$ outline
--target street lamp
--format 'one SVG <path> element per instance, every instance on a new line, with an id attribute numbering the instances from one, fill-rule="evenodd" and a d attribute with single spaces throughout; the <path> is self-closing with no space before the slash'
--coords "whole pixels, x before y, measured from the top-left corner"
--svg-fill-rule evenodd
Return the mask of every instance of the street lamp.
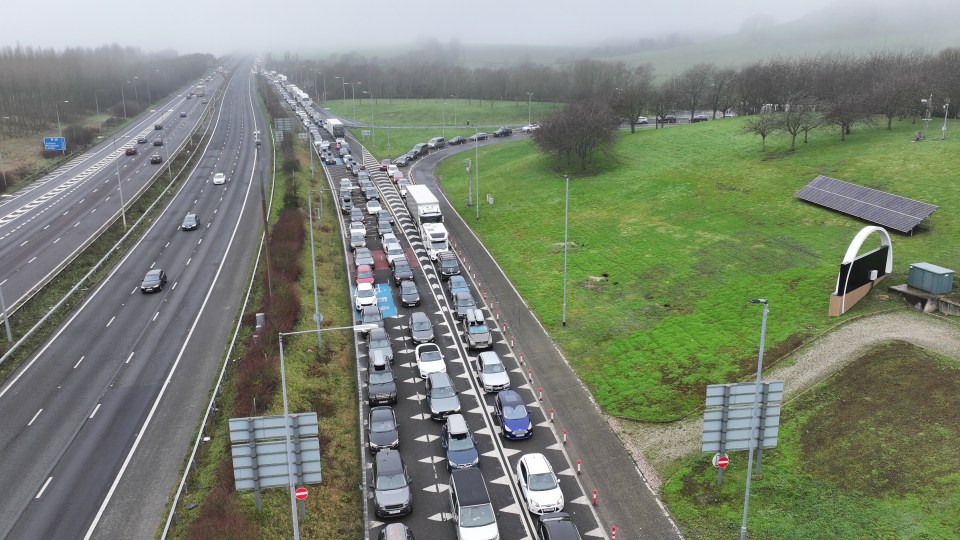
<path id="1" fill-rule="evenodd" d="M 745 490 L 745 497 L 740 536 L 740 540 L 746 540 L 747 526 L 746 527 L 751 478 L 753 473 L 752 468 L 754 449 L 755 444 L 759 442 L 757 437 L 754 433 L 754 428 L 758 427 L 759 417 L 759 413 L 758 408 L 762 383 L 762 368 L 765 334 L 768 311 L 768 303 L 766 299 L 750 299 L 750 304 L 762 304 L 763 308 L 760 345 L 758 356 L 757 373 L 754 398 L 751 416 L 751 427 L 748 459 L 747 476 Z"/>
<path id="2" fill-rule="evenodd" d="M 339 79 L 344 82 L 343 83 L 343 90 L 342 99 L 345 104 L 345 86 L 350 83 L 345 82 L 345 78 L 339 76 L 334 78 Z"/>
<path id="3" fill-rule="evenodd" d="M 102 121 L 100 118 L 100 114 L 97 96 L 97 92 L 104 91 L 106 90 L 95 90 L 94 94 L 95 96 L 95 103 L 97 112 L 98 124 L 98 128 L 99 136 L 103 137 L 102 136 Z"/>
<path id="4" fill-rule="evenodd" d="M 124 118 L 126 121 L 127 117 L 127 113 L 125 105 L 124 85 L 121 85 L 121 90 L 122 102 Z M 126 82 L 129 83 L 129 81 Z"/>
<path id="5" fill-rule="evenodd" d="M 2 163 L 2 152 L 0 152 L 0 174 L 2 174 L 3 184 L 3 190 L 6 191 L 7 187 L 7 182 L 4 169 Z M 7 120 L 11 117 L 4 116 L 0 118 L 3 120 Z M 2 130 L 0 130 L 0 134 L 2 134 Z"/>
<path id="6" fill-rule="evenodd" d="M 147 86 L 148 94 L 148 104 L 153 102 L 152 101 L 150 87 L 150 73 L 148 73 L 146 77 Z M 153 71 L 156 73 L 159 73 L 160 69 L 157 69 Z"/>
<path id="7" fill-rule="evenodd" d="M 138 78 L 138 76 L 134 76 L 133 78 L 134 80 L 132 84 L 134 85 L 135 93 L 135 100 L 138 106 L 139 106 L 139 102 L 138 93 L 136 82 Z"/>
<path id="8" fill-rule="evenodd" d="M 63 137 L 59 114 L 59 106 L 60 102 L 58 101 L 55 105 L 56 113 L 57 117 L 57 121 L 59 136 L 62 140 Z M 65 156 L 65 143 L 61 153 Z M 64 99 L 63 103 L 68 103 L 70 102 Z"/>
<path id="9" fill-rule="evenodd" d="M 941 129 L 942 134 L 940 140 L 945 140 L 945 136 L 947 128 L 947 119 L 950 101 L 949 97 L 944 99 L 944 103 L 943 107 L 944 111 L 944 121 L 943 125 Z"/>
<path id="10" fill-rule="evenodd" d="M 531 92 L 527 92 L 528 98 L 528 126 L 531 122 L 531 104 L 532 96 L 535 94 Z"/>
<path id="11" fill-rule="evenodd" d="M 372 93 L 372 89 L 370 92 L 366 91 L 362 91 L 362 94 L 367 94 L 370 96 L 371 112 L 372 139 L 374 147 L 376 146 L 376 132 L 374 110 L 374 99 Z"/>
<path id="12" fill-rule="evenodd" d="M 353 112 L 353 118 L 356 119 L 356 107 L 355 86 L 353 85 L 362 84 L 362 82 L 357 82 L 355 83 L 351 82 L 349 83 L 344 83 L 346 84 L 350 84 L 352 92 Z"/>
<path id="13" fill-rule="evenodd" d="M 269 231 L 268 220 L 268 214 L 263 177 L 263 169 L 260 157 L 260 152 L 262 143 L 259 131 L 254 131 L 255 147 L 255 159 L 259 173 L 262 213 L 265 254 L 266 258 L 265 273 L 266 273 L 268 288 L 268 296 L 272 301 L 272 285 L 270 273 Z"/>
<path id="14" fill-rule="evenodd" d="M 565 182 L 565 209 L 564 232 L 564 267 L 562 313 L 562 326 L 566 326 L 567 285 L 567 268 L 568 246 L 568 227 L 569 205 L 569 176 L 564 174 Z"/>
<path id="15" fill-rule="evenodd" d="M 457 102 L 458 100 L 456 95 L 451 95 L 450 97 L 454 99 L 454 126 L 458 125 L 457 124 Z"/>
<path id="16" fill-rule="evenodd" d="M 124 230 L 127 231 L 127 224 L 125 216 L 125 206 L 122 191 L 122 185 L 119 164 L 119 159 L 120 159 L 116 142 L 116 136 L 112 139 L 115 152 L 117 155 L 114 160 L 116 167 L 116 173 L 117 177 L 120 202 L 120 206 Z"/>

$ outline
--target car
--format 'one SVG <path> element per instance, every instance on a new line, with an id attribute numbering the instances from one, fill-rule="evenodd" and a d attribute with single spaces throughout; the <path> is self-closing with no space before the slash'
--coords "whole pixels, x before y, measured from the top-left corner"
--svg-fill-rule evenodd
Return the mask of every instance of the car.
<path id="1" fill-rule="evenodd" d="M 497 513 L 494 509 L 487 491 L 483 476 L 479 468 L 466 468 L 451 471 L 448 491 L 452 519 L 458 540 L 496 540 L 500 538 L 497 522 Z"/>
<path id="2" fill-rule="evenodd" d="M 136 147 L 130 147 L 125 150 L 125 155 L 137 155 L 138 151 Z"/>
<path id="3" fill-rule="evenodd" d="M 386 245 L 394 243 L 400 243 L 396 236 L 393 232 L 386 232 L 380 236 L 382 245 Z"/>
<path id="4" fill-rule="evenodd" d="M 378 220 L 384 220 L 389 221 L 390 225 L 396 224 L 393 215 L 386 209 L 382 209 L 377 215 Z"/>
<path id="5" fill-rule="evenodd" d="M 536 514 L 543 514 L 563 511 L 564 503 L 564 498 L 559 485 L 559 480 L 553 470 L 552 466 L 544 455 L 539 453 L 532 453 L 521 456 L 517 463 L 516 478 L 522 496 L 529 512 Z"/>
<path id="6" fill-rule="evenodd" d="M 456 391 L 450 376 L 445 372 L 435 372 L 429 374 L 425 380 L 425 387 L 426 399 L 430 412 L 431 419 L 438 420 L 443 420 L 451 414 L 461 413 L 461 405 Z"/>
<path id="7" fill-rule="evenodd" d="M 338 153 L 341 158 L 345 158 L 345 157 L 350 155 L 350 151 L 349 148 L 343 147 L 342 146 L 338 149 Z"/>
<path id="8" fill-rule="evenodd" d="M 362 222 L 350 222 L 349 227 L 349 231 L 351 234 L 355 233 L 359 233 L 366 234 L 366 225 Z"/>
<path id="9" fill-rule="evenodd" d="M 465 278 L 459 275 L 455 275 L 450 277 L 447 283 L 447 287 L 448 293 L 452 301 L 456 296 L 456 295 L 462 292 L 471 292 Z"/>
<path id="10" fill-rule="evenodd" d="M 384 159 L 380 161 L 379 170 L 383 171 L 387 171 L 391 163 L 389 159 Z"/>
<path id="11" fill-rule="evenodd" d="M 364 196 L 367 200 L 375 200 L 379 201 L 379 194 L 376 188 L 371 185 L 362 189 Z"/>
<path id="12" fill-rule="evenodd" d="M 354 208 L 352 199 L 341 199 L 341 210 L 344 215 L 351 215 Z M 362 218 L 360 222 L 362 224 Z M 355 223 L 352 220 L 351 223 Z"/>
<path id="13" fill-rule="evenodd" d="M 649 119 L 645 116 L 639 116 L 636 121 L 637 124 L 647 124 L 649 123 Z"/>
<path id="14" fill-rule="evenodd" d="M 359 248 L 354 251 L 354 259 L 356 264 L 358 268 L 364 265 L 374 268 L 374 260 L 371 251 L 367 248 Z"/>
<path id="15" fill-rule="evenodd" d="M 378 306 L 375 305 L 371 306 L 366 306 L 361 309 L 357 324 L 368 325 L 375 325 L 375 327 L 382 329 L 384 326 L 382 314 Z M 368 334 L 370 331 L 369 327 L 363 330 L 364 335 Z"/>
<path id="16" fill-rule="evenodd" d="M 162 269 L 152 269 L 147 272 L 142 281 L 140 286 L 142 293 L 155 292 L 160 292 L 167 281 L 167 276 Z"/>
<path id="17" fill-rule="evenodd" d="M 404 179 L 403 173 L 399 170 L 395 172 L 394 173 L 391 178 L 394 184 L 398 184 L 400 181 Z"/>
<path id="18" fill-rule="evenodd" d="M 391 263 L 396 260 L 406 260 L 406 256 L 403 248 L 399 243 L 393 242 L 395 243 L 385 244 L 384 246 L 384 250 L 388 263 Z"/>
<path id="19" fill-rule="evenodd" d="M 555 512 L 539 516 L 536 526 L 537 535 L 540 540 L 583 540 L 571 517 L 566 512 Z"/>
<path id="20" fill-rule="evenodd" d="M 205 98 L 201 100 L 202 105 L 203 104 L 207 104 L 208 102 L 209 101 Z"/>
<path id="21" fill-rule="evenodd" d="M 432 323 L 425 312 L 420 311 L 411 313 L 410 322 L 408 328 L 410 333 L 410 337 L 414 344 L 420 344 L 431 343 L 435 341 L 435 336 Z"/>
<path id="22" fill-rule="evenodd" d="M 690 123 L 695 123 L 708 121 L 708 117 L 703 114 L 699 114 L 694 116 L 690 119 Z"/>
<path id="23" fill-rule="evenodd" d="M 371 265 L 363 264 L 357 267 L 356 272 L 356 283 L 359 287 L 360 284 L 373 284 L 375 280 L 373 272 Z"/>
<path id="24" fill-rule="evenodd" d="M 439 252 L 435 263 L 442 280 L 448 279 L 452 276 L 461 274 L 461 271 L 458 259 L 454 253 L 447 251 Z"/>
<path id="25" fill-rule="evenodd" d="M 419 306 L 421 299 L 416 284 L 411 280 L 403 280 L 400 284 L 400 291 L 401 305 L 405 307 L 410 307 Z"/>
<path id="26" fill-rule="evenodd" d="M 410 266 L 409 262 L 405 260 L 393 260 L 390 264 L 395 282 L 398 286 L 402 280 L 414 280 L 414 275 Z"/>
<path id="27" fill-rule="evenodd" d="M 348 178 L 341 178 L 339 182 L 340 189 L 342 190 L 346 189 L 347 191 L 352 190 L 353 186 L 353 185 L 352 181 Z"/>
<path id="28" fill-rule="evenodd" d="M 163 127 L 162 123 L 156 123 L 154 127 L 155 130 L 162 130 L 163 128 Z"/>
<path id="29" fill-rule="evenodd" d="M 724 114 L 723 112 L 722 118 L 732 118 L 737 117 L 737 114 L 734 112 L 725 112 Z"/>
<path id="30" fill-rule="evenodd" d="M 493 346 L 493 340 L 492 335 L 486 323 L 482 310 L 478 309 L 475 309 L 466 311 L 466 315 L 463 319 L 463 333 L 468 349 L 485 349 Z M 456 298 L 460 298 L 459 294 Z"/>
<path id="31" fill-rule="evenodd" d="M 197 214 L 193 213 L 188 213 L 184 218 L 180 227 L 184 231 L 191 230 L 195 230 L 199 227 L 199 223 L 198 219 Z"/>
<path id="32" fill-rule="evenodd" d="M 150 159 L 150 163 L 153 164 L 158 164 L 162 163 L 163 160 L 161 155 L 157 154 L 153 154 Z"/>
<path id="33" fill-rule="evenodd" d="M 153 143 L 154 146 L 163 146 L 163 144 L 164 144 L 162 139 L 155 139 Z"/>
<path id="34" fill-rule="evenodd" d="M 377 233 L 382 236 L 388 234 L 392 234 L 393 230 L 392 225 L 391 227 L 390 221 L 386 220 L 378 219 L 377 226 Z"/>
<path id="35" fill-rule="evenodd" d="M 215 185 L 221 185 L 225 183 L 226 182 L 226 178 L 224 173 L 215 173 L 213 177 L 212 183 Z"/>
<path id="36" fill-rule="evenodd" d="M 461 136 L 455 136 L 450 139 L 447 143 L 449 145 L 459 145 L 463 144 L 467 142 L 467 139 Z"/>
<path id="37" fill-rule="evenodd" d="M 181 111 L 180 113 L 180 117 L 182 118 L 186 118 L 187 116 L 187 112 L 185 111 Z"/>
<path id="38" fill-rule="evenodd" d="M 365 176 L 361 175 L 358 180 L 361 189 L 365 192 L 369 188 L 375 188 L 374 184 L 369 178 L 369 176 Z"/>
<path id="39" fill-rule="evenodd" d="M 538 130 L 541 126 L 537 123 L 530 123 L 520 128 L 521 131 L 525 133 L 530 133 L 530 132 Z"/>
<path id="40" fill-rule="evenodd" d="M 409 527 L 401 523 L 393 523 L 385 525 L 387 526 L 379 532 L 378 540 L 415 540 L 414 534 Z"/>
<path id="41" fill-rule="evenodd" d="M 405 154 L 408 163 L 416 160 L 419 156 L 418 152 L 414 150 L 410 150 Z"/>
<path id="42" fill-rule="evenodd" d="M 350 236 L 350 243 L 351 247 L 355 249 L 357 248 L 366 247 L 366 235 L 365 230 L 362 232 L 351 231 Z"/>
<path id="43" fill-rule="evenodd" d="M 677 123 L 677 119 L 676 116 L 672 115 L 666 115 L 659 118 L 661 124 L 673 123 Z"/>
<path id="44" fill-rule="evenodd" d="M 375 199 L 372 199 L 367 201 L 366 207 L 367 213 L 372 216 L 375 215 L 382 210 L 382 206 L 380 205 L 379 201 Z"/>
<path id="45" fill-rule="evenodd" d="M 362 222 L 364 218 L 363 210 L 357 207 L 353 207 L 350 212 L 350 217 L 351 221 Z"/>
<path id="46" fill-rule="evenodd" d="M 500 392 L 498 391 L 509 389 L 511 385 L 508 371 L 495 351 L 484 351 L 479 354 L 475 362 L 475 367 L 478 379 L 485 393 Z"/>
<path id="47" fill-rule="evenodd" d="M 137 138 L 137 143 L 140 144 L 146 144 L 148 141 L 147 137 L 141 136 Z"/>
<path id="48" fill-rule="evenodd" d="M 486 133 L 482 132 L 477 132 L 469 137 L 470 142 L 471 141 L 476 141 L 485 140 L 489 137 Z"/>
<path id="49" fill-rule="evenodd" d="M 498 138 L 503 137 L 507 137 L 512 135 L 513 131 L 510 127 L 499 127 L 491 136 Z"/>
<path id="50" fill-rule="evenodd" d="M 394 161 L 397 167 L 404 167 L 408 165 L 409 163 L 409 159 L 405 156 L 407 155 L 402 155 L 397 158 Z"/>
<path id="51" fill-rule="evenodd" d="M 357 285 L 354 296 L 355 300 L 355 308 L 358 312 L 365 306 L 373 306 L 377 305 L 377 294 L 372 283 L 363 283 L 361 284 Z"/>
<path id="52" fill-rule="evenodd" d="M 410 184 L 409 180 L 405 178 L 401 178 L 397 183 L 397 188 L 399 191 L 401 197 L 405 199 L 407 195 L 407 188 Z"/>
<path id="53" fill-rule="evenodd" d="M 374 502 L 375 514 L 378 519 L 406 515 L 411 513 L 413 505 L 412 491 L 410 485 L 410 477 L 398 450 L 386 449 L 377 453 L 373 465 L 373 482 L 369 487 L 374 490 Z"/>
<path id="54" fill-rule="evenodd" d="M 503 390 L 498 393 L 494 401 L 494 415 L 501 428 L 501 436 L 507 439 L 516 440 L 529 439 L 532 435 L 532 423 L 530 415 L 523 401 L 517 392 L 513 390 Z"/>
<path id="55" fill-rule="evenodd" d="M 358 176 L 360 171 L 360 166 L 357 162 L 352 162 L 349 167 L 351 172 L 354 176 Z"/>
<path id="56" fill-rule="evenodd" d="M 429 154 L 429 147 L 427 143 L 418 143 L 413 147 L 411 151 L 416 152 L 417 158 L 425 156 Z"/>
<path id="57" fill-rule="evenodd" d="M 425 343 L 416 346 L 415 351 L 415 359 L 419 376 L 426 380 L 431 373 L 446 372 L 446 365 L 440 347 L 434 343 Z"/>
<path id="58" fill-rule="evenodd" d="M 475 440 L 469 430 L 464 417 L 460 414 L 453 414 L 447 417 L 444 425 L 441 430 L 440 443 L 445 452 L 448 471 L 459 469 L 479 467 L 479 454 Z"/>
<path id="59" fill-rule="evenodd" d="M 392 364 L 394 361 L 394 354 L 391 343 L 391 338 L 383 328 L 377 328 L 369 331 L 366 337 L 367 351 L 368 356 L 371 360 L 379 355 Z"/>
<path id="60" fill-rule="evenodd" d="M 477 309 L 477 304 L 469 290 L 458 292 L 453 298 L 453 310 L 455 315 L 458 320 L 463 320 L 468 314 Z"/>
<path id="61" fill-rule="evenodd" d="M 391 406 L 379 406 L 371 408 L 368 415 L 367 432 L 368 449 L 370 453 L 375 453 L 381 450 L 388 449 L 397 449 L 399 446 L 399 432 L 398 425 L 394 411 Z"/>

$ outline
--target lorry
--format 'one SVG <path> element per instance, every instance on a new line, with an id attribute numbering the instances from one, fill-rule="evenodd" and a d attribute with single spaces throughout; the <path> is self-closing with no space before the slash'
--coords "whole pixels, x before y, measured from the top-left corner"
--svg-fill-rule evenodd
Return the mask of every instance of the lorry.
<path id="1" fill-rule="evenodd" d="M 412 184 L 407 187 L 406 205 L 413 220 L 416 224 L 431 260 L 435 260 L 440 252 L 449 251 L 447 230 L 443 224 L 443 217 L 440 209 L 439 202 L 427 186 L 423 185 Z"/>
<path id="2" fill-rule="evenodd" d="M 344 126 L 340 120 L 336 119 L 326 119 L 324 122 L 324 128 L 334 137 L 345 137 L 345 131 Z"/>
<path id="3" fill-rule="evenodd" d="M 205 85 L 201 84 L 198 84 L 195 89 L 194 91 L 195 95 L 200 96 L 202 96 L 201 97 L 205 95 Z"/>

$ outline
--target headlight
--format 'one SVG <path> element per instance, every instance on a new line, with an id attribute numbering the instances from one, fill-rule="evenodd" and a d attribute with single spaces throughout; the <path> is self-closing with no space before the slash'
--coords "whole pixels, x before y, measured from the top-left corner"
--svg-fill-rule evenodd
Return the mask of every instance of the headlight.
<path id="1" fill-rule="evenodd" d="M 532 422 L 530 421 L 528 421 L 527 431 L 531 431 L 532 429 Z"/>
<path id="2" fill-rule="evenodd" d="M 503 426 L 504 430 L 511 432 L 513 431 L 508 424 L 504 423 L 503 422 Z"/>

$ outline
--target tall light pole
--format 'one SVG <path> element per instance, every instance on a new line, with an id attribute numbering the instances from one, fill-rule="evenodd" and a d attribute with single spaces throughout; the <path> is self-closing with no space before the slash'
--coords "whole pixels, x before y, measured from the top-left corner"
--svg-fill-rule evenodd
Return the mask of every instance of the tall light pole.
<path id="1" fill-rule="evenodd" d="M 374 100 L 372 94 L 372 89 L 370 92 L 366 91 L 362 91 L 362 94 L 367 94 L 370 96 L 371 112 L 371 122 L 373 139 L 373 145 L 376 146 L 375 129 L 374 106 Z"/>
<path id="2" fill-rule="evenodd" d="M 119 161 L 120 157 L 118 151 L 116 137 L 112 139 L 115 152 L 117 155 L 114 160 L 116 167 L 116 172 L 118 184 L 118 188 L 123 226 L 125 231 L 127 230 L 127 224 L 125 216 L 125 206 L 122 191 L 122 185 L 119 166 Z"/>
<path id="3" fill-rule="evenodd" d="M 531 104 L 532 96 L 535 94 L 531 92 L 527 92 L 528 98 L 528 126 L 531 122 Z"/>
<path id="4" fill-rule="evenodd" d="M 94 94 L 95 96 L 95 104 L 97 113 L 98 123 L 98 133 L 102 138 L 102 121 L 100 118 L 100 114 L 98 101 L 97 96 L 97 92 L 104 91 L 106 90 L 95 90 Z"/>
<path id="5" fill-rule="evenodd" d="M 479 137 L 477 137 L 475 141 L 475 154 L 474 173 L 476 181 L 476 193 L 477 197 L 476 212 L 476 220 L 479 221 L 479 211 L 481 196 L 480 198 L 479 181 Z"/>
<path id="6" fill-rule="evenodd" d="M 310 232 L 311 262 L 313 281 L 313 287 L 315 308 L 314 321 L 316 322 L 318 355 L 322 346 L 320 325 L 322 320 L 319 310 L 316 269 L 316 263 L 314 241 L 314 230 L 312 214 L 312 190 L 308 190 L 308 208 Z M 311 147 L 310 151 L 312 154 L 313 150 Z M 322 192 L 321 194 L 321 205 L 322 203 Z"/>
<path id="7" fill-rule="evenodd" d="M 121 89 L 122 103 L 124 117 L 125 121 L 127 118 L 127 113 L 125 105 L 125 100 L 124 85 L 121 85 Z"/>
<path id="8" fill-rule="evenodd" d="M 568 246 L 568 227 L 569 205 L 569 176 L 564 174 L 565 182 L 565 209 L 564 232 L 564 247 L 563 290 L 562 313 L 562 326 L 566 326 L 567 287 L 567 268 Z"/>
<path id="9" fill-rule="evenodd" d="M 325 104 L 326 100 L 325 79 L 325 73 L 321 72 L 322 78 L 322 83 L 323 89 L 322 100 Z"/>
<path id="10" fill-rule="evenodd" d="M 316 70 L 312 70 L 314 71 L 314 88 L 317 101 L 319 101 L 320 97 L 318 80 L 317 76 L 320 72 Z"/>
<path id="11" fill-rule="evenodd" d="M 260 136 L 259 131 L 254 131 L 255 143 L 255 158 L 259 172 L 261 199 L 262 215 L 265 239 L 265 252 L 266 260 L 265 271 L 267 279 L 268 289 L 268 295 L 272 300 L 272 284 L 270 274 L 269 232 L 267 206 L 263 177 L 263 169 L 260 157 L 260 152 L 262 143 Z"/>
<path id="12" fill-rule="evenodd" d="M 454 126 L 457 126 L 457 102 L 458 100 L 456 95 L 451 95 L 451 96 L 454 100 Z"/>
<path id="13" fill-rule="evenodd" d="M 62 128 L 61 126 L 59 114 L 59 106 L 60 102 L 58 101 L 55 105 L 56 110 L 58 130 L 60 138 L 63 138 Z M 65 143 L 62 151 L 62 155 L 65 155 Z M 61 103 L 69 103 L 69 101 L 65 100 Z"/>
<path id="14" fill-rule="evenodd" d="M 945 140 L 945 136 L 947 128 L 947 120 L 950 100 L 948 96 L 944 100 L 943 110 L 944 108 L 944 121 L 943 125 L 941 129 L 942 134 L 940 140 Z"/>
<path id="15" fill-rule="evenodd" d="M 2 162 L 2 152 L 0 152 L 0 175 L 2 175 L 3 185 L 3 190 L 6 191 L 7 187 L 7 182 Z M 0 117 L 0 120 L 8 120 L 9 118 L 8 116 Z M 0 130 L 0 134 L 2 134 L 2 130 Z"/>
<path id="16" fill-rule="evenodd" d="M 150 73 L 148 73 L 146 77 L 147 86 L 148 94 L 148 104 L 153 102 L 152 101 L 152 100 L 150 88 Z M 159 69 L 157 69 L 153 71 L 156 73 L 159 73 Z"/>
<path id="17" fill-rule="evenodd" d="M 760 346 L 758 356 L 757 373 L 754 398 L 751 416 L 751 427 L 748 459 L 747 476 L 745 490 L 745 497 L 740 536 L 740 540 L 746 540 L 747 526 L 747 518 L 751 478 L 753 474 L 752 467 L 754 451 L 754 447 L 759 441 L 757 440 L 759 433 L 754 434 L 754 429 L 759 428 L 759 413 L 758 408 L 762 383 L 762 368 L 765 334 L 768 311 L 768 303 L 766 299 L 751 299 L 750 304 L 763 304 L 763 309 L 760 342 Z"/>
<path id="18" fill-rule="evenodd" d="M 350 84 L 352 92 L 353 112 L 353 117 L 356 121 L 356 106 L 355 87 L 354 85 L 363 83 L 359 82 L 354 83 L 352 82 L 348 84 Z"/>
<path id="19" fill-rule="evenodd" d="M 138 78 L 138 76 L 134 76 L 133 79 L 134 79 L 133 84 L 135 91 L 135 100 L 138 106 L 139 106 L 139 102 L 137 85 L 136 82 Z"/>
<path id="20" fill-rule="evenodd" d="M 345 82 L 345 78 L 339 76 L 334 78 L 339 79 L 343 82 L 342 86 L 343 88 L 342 99 L 345 104 L 345 86 L 350 83 Z"/>

